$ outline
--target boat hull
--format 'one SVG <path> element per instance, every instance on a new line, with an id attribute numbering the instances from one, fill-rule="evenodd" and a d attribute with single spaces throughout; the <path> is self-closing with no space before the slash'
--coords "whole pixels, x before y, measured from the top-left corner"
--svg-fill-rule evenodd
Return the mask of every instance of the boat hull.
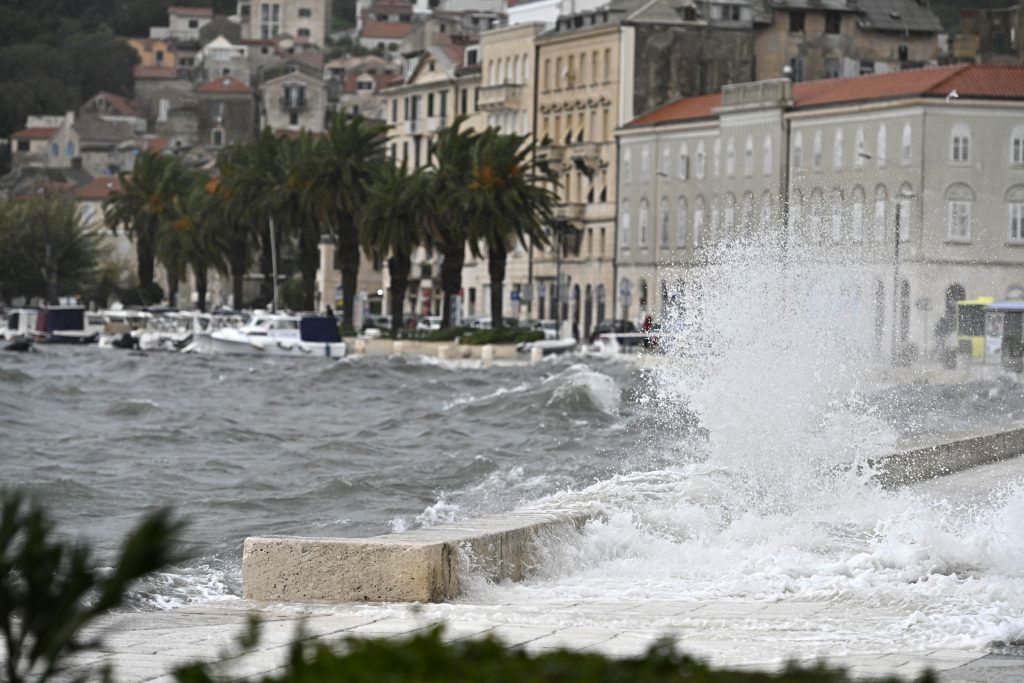
<path id="1" fill-rule="evenodd" d="M 267 338 L 249 339 L 231 339 L 213 335 L 196 335 L 196 352 L 213 354 L 288 357 L 320 357 L 339 358 L 346 355 L 347 349 L 345 342 L 309 342 L 291 339 L 287 340 L 276 340 Z"/>

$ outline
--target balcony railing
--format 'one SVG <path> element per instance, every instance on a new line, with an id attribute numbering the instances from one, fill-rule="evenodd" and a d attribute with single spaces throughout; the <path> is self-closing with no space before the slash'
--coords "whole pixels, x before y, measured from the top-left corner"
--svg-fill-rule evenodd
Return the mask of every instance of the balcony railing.
<path id="1" fill-rule="evenodd" d="M 292 98 L 284 96 L 278 100 L 282 109 L 290 111 L 305 111 L 308 107 L 308 101 L 304 98 Z"/>
<path id="2" fill-rule="evenodd" d="M 479 108 L 487 111 L 516 110 L 520 108 L 522 100 L 522 93 L 524 88 L 523 84 L 504 84 L 487 86 L 480 89 L 479 100 Z"/>
<path id="3" fill-rule="evenodd" d="M 579 221 L 583 218 L 584 210 L 584 205 L 581 203 L 567 203 L 554 206 L 553 214 L 556 221 L 575 222 Z"/>

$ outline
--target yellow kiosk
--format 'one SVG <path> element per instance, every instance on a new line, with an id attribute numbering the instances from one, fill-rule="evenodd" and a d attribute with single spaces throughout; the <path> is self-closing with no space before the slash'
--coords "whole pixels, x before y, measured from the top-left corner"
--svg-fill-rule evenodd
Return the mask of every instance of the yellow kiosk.
<path id="1" fill-rule="evenodd" d="M 973 299 L 959 301 L 956 303 L 957 311 L 957 346 L 959 354 L 966 355 L 970 358 L 982 360 L 985 358 L 986 344 L 986 308 L 996 300 L 992 297 L 977 297 Z"/>

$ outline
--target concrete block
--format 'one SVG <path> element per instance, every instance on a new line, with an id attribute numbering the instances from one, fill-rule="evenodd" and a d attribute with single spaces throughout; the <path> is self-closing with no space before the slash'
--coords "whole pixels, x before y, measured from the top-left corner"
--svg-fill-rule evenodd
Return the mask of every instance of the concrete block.
<path id="1" fill-rule="evenodd" d="M 366 340 L 362 338 L 356 338 L 353 342 L 352 347 L 354 353 L 361 354 L 366 354 Z"/>
<path id="2" fill-rule="evenodd" d="M 442 344 L 437 347 L 437 357 L 441 360 L 449 360 L 451 357 L 451 349 L 449 345 L 445 344 Z"/>
<path id="3" fill-rule="evenodd" d="M 951 441 L 920 445 L 880 457 L 872 463 L 878 472 L 877 478 L 884 487 L 894 488 L 961 471 L 973 467 L 1018 456 L 1024 453 L 1024 429 L 1014 429 L 1009 431 L 968 436 Z"/>
<path id="4" fill-rule="evenodd" d="M 495 353 L 494 350 L 494 346 L 490 344 L 486 344 L 481 347 L 481 362 L 483 367 L 487 368 L 493 365 Z"/>
<path id="5" fill-rule="evenodd" d="M 539 347 L 532 347 L 530 350 L 530 356 L 529 361 L 531 365 L 535 365 L 540 362 L 543 358 L 543 349 Z"/>
<path id="6" fill-rule="evenodd" d="M 398 340 L 392 342 L 392 354 L 398 356 L 402 356 L 406 350 L 409 342 Z"/>
<path id="7" fill-rule="evenodd" d="M 248 599 L 267 601 L 313 602 L 436 602 L 454 598 L 459 594 L 462 578 L 472 575 L 481 575 L 491 580 L 518 580 L 528 575 L 539 561 L 538 548 L 541 541 L 577 534 L 589 513 L 517 512 L 455 524 L 368 538 L 344 539 L 286 537 L 253 537 L 246 539 L 243 551 L 243 595 Z"/>

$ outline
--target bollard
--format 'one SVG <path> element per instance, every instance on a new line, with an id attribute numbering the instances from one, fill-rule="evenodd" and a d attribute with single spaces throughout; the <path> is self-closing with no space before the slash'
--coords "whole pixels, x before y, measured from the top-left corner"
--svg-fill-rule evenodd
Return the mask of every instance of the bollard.
<path id="1" fill-rule="evenodd" d="M 365 354 L 366 350 L 366 340 L 362 338 L 356 338 L 354 342 L 353 349 L 354 353 L 361 354 Z"/>
<path id="2" fill-rule="evenodd" d="M 494 361 L 494 346 L 491 344 L 486 344 L 481 347 L 481 362 L 483 367 L 487 368 L 492 366 Z"/>
<path id="3" fill-rule="evenodd" d="M 395 340 L 392 345 L 392 353 L 397 356 L 402 356 L 406 348 L 406 341 Z"/>
<path id="4" fill-rule="evenodd" d="M 446 344 L 438 345 L 437 352 L 438 358 L 441 360 L 448 360 L 451 358 L 450 351 L 450 346 Z"/>
<path id="5" fill-rule="evenodd" d="M 529 361 L 532 366 L 542 361 L 543 356 L 543 349 L 536 346 L 530 347 L 530 352 Z"/>

